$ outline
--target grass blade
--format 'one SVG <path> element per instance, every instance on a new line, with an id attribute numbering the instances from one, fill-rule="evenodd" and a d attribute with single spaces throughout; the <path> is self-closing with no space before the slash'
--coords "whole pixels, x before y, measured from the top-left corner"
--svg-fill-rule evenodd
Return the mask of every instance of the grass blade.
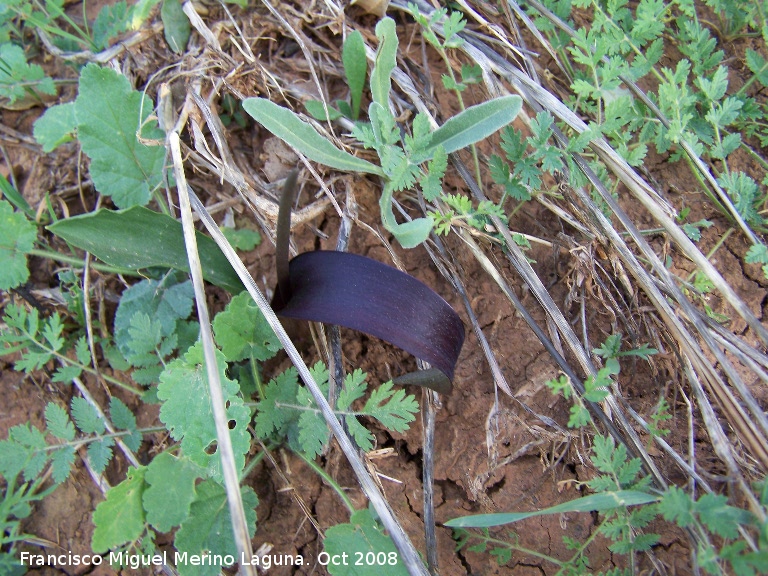
<path id="1" fill-rule="evenodd" d="M 644 492 L 625 490 L 626 491 L 607 492 L 594 494 L 537 511 L 516 513 L 500 513 L 472 515 L 449 520 L 445 525 L 454 528 L 462 528 L 473 527 L 482 528 L 502 525 L 519 521 L 530 517 L 569 512 L 600 512 L 615 508 L 646 504 L 657 501 L 658 497 Z"/>

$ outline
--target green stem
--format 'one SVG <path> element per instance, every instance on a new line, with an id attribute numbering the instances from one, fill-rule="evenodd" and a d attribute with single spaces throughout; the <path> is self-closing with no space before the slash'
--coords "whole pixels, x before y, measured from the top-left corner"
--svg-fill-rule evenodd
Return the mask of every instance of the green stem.
<path id="1" fill-rule="evenodd" d="M 91 367 L 87 366 L 75 361 L 40 342 L 31 334 L 27 330 L 19 330 L 26 338 L 48 354 L 57 358 L 62 364 L 74 366 L 97 377 L 101 377 L 106 381 L 134 394 L 139 395 L 144 394 L 143 390 L 137 389 L 103 373 L 99 373 Z"/>
<path id="2" fill-rule="evenodd" d="M 109 437 L 116 438 L 129 435 L 135 432 L 143 434 L 164 431 L 167 429 L 162 426 L 158 426 L 154 427 L 150 427 L 133 430 L 124 430 L 108 433 L 93 436 L 93 437 L 70 441 L 48 446 L 42 449 L 35 451 L 40 452 L 53 451 L 68 446 L 76 448 L 93 442 L 102 440 Z"/>
<path id="3" fill-rule="evenodd" d="M 263 450 L 255 455 L 253 459 L 246 465 L 241 475 L 241 481 L 246 478 L 259 462 L 265 457 L 266 452 L 267 451 Z M 274 446 L 271 445 L 265 449 L 271 450 Z"/>
<path id="4" fill-rule="evenodd" d="M 482 187 L 482 182 L 479 158 L 475 144 L 470 145 L 475 171 L 475 176 L 478 186 Z M 447 53 L 444 47 L 440 47 L 439 51 L 454 86 L 458 84 L 452 67 L 449 61 Z M 461 112 L 465 110 L 465 106 L 461 92 L 459 89 L 454 89 Z"/>
<path id="5" fill-rule="evenodd" d="M 734 227 L 731 227 L 721 236 L 713 247 L 707 255 L 707 260 L 711 259 L 717 251 L 734 231 Z M 689 274 L 687 281 L 690 282 L 692 281 L 697 271 L 697 270 Z"/>
<path id="6" fill-rule="evenodd" d="M 52 250 L 40 249 L 33 249 L 27 253 L 29 254 L 72 265 L 79 268 L 83 268 L 84 264 L 82 259 L 75 256 L 66 255 Z M 109 273 L 126 275 L 138 277 L 145 277 L 136 270 L 99 263 L 91 263 L 90 267 L 99 271 Z"/>
<path id="7" fill-rule="evenodd" d="M 484 535 L 482 536 L 472 535 L 477 538 L 485 541 L 491 544 L 493 544 L 506 547 L 526 555 L 528 555 L 545 560 L 554 564 L 559 567 L 563 567 L 567 564 L 543 553 L 515 544 Z"/>
<path id="8" fill-rule="evenodd" d="M 324 470 L 313 460 L 309 458 L 304 454 L 300 452 L 294 452 L 323 479 L 340 497 L 352 515 L 356 510 L 352 502 L 338 483 Z"/>

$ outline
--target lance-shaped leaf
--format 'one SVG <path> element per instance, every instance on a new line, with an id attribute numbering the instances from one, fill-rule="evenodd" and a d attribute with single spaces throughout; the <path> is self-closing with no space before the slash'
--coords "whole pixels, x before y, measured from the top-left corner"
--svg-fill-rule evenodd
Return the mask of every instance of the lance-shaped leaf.
<path id="1" fill-rule="evenodd" d="M 382 170 L 373 164 L 337 148 L 327 139 L 322 136 L 311 125 L 304 121 L 292 111 L 263 98 L 249 98 L 243 101 L 243 107 L 246 112 L 269 131 L 312 160 L 338 170 L 384 175 Z"/>
<path id="2" fill-rule="evenodd" d="M 543 515 L 571 512 L 601 512 L 615 508 L 646 504 L 660 500 L 657 496 L 634 490 L 623 490 L 619 491 L 598 493 L 570 501 L 538 511 L 517 513 L 498 513 L 471 515 L 450 520 L 444 525 L 454 528 L 460 528 L 473 527 L 484 528 L 516 522 L 531 517 Z"/>
<path id="3" fill-rule="evenodd" d="M 522 99 L 518 96 L 512 95 L 498 98 L 470 107 L 449 119 L 445 123 L 432 133 L 423 152 L 413 159 L 416 164 L 431 159 L 438 146 L 442 146 L 447 154 L 454 152 L 488 137 L 514 120 L 522 108 Z"/>
<path id="4" fill-rule="evenodd" d="M 190 271 L 180 222 L 168 216 L 137 206 L 126 210 L 113 211 L 102 209 L 95 212 L 62 220 L 48 227 L 50 231 L 77 247 L 86 250 L 109 265 L 136 270 L 156 266 Z M 243 288 L 233 269 L 214 242 L 198 232 L 197 239 L 204 277 L 209 281 L 234 293 L 240 292 Z"/>
<path id="5" fill-rule="evenodd" d="M 464 327 L 456 312 L 437 293 L 415 278 L 382 263 L 360 255 L 330 251 L 317 251 L 301 254 L 290 262 L 290 298 L 284 303 L 278 295 L 272 306 L 280 316 L 340 325 L 366 333 L 391 343 L 432 365 L 451 381 L 464 338 Z M 439 391 L 448 391 L 450 387 L 442 386 Z"/>

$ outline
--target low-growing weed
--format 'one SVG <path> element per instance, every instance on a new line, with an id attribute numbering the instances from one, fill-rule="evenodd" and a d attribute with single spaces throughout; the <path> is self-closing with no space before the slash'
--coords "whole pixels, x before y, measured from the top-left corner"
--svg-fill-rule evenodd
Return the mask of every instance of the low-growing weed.
<path id="1" fill-rule="evenodd" d="M 500 565 L 511 563 L 516 556 L 537 558 L 556 566 L 558 575 L 573 576 L 593 573 L 589 560 L 588 550 L 600 536 L 608 540 L 611 552 L 626 559 L 625 568 L 615 568 L 612 574 L 637 574 L 637 555 L 650 550 L 659 543 L 660 535 L 653 532 L 663 519 L 695 533 L 698 546 L 695 557 L 699 567 L 709 574 L 735 573 L 741 575 L 752 575 L 768 569 L 768 541 L 765 536 L 768 525 L 751 512 L 729 504 L 726 496 L 706 492 L 698 497 L 674 485 L 662 491 L 652 486 L 651 476 L 644 475 L 642 460 L 631 455 L 624 444 L 617 444 L 612 437 L 602 435 L 593 422 L 583 400 L 601 403 L 611 392 L 613 380 L 620 372 L 619 358 L 632 356 L 644 359 L 657 352 L 646 345 L 623 351 L 621 334 L 613 334 L 593 353 L 604 358 L 606 366 L 586 381 L 584 398 L 577 398 L 566 375 L 546 382 L 552 393 L 574 400 L 568 426 L 577 430 L 591 425 L 595 434 L 592 439 L 590 461 L 595 475 L 589 480 L 576 482 L 577 486 L 593 494 L 535 512 L 496 513 L 461 517 L 448 521 L 446 525 L 454 528 L 458 550 L 491 554 Z M 502 536 L 493 536 L 488 528 L 509 524 L 534 516 L 558 514 L 565 512 L 585 512 L 600 513 L 595 529 L 583 542 L 563 534 L 563 543 L 574 554 L 565 561 L 520 545 L 518 535 L 508 531 Z M 651 414 L 647 432 L 653 437 L 667 434 L 660 424 L 671 418 L 668 403 L 663 398 Z M 751 538 L 742 537 L 747 530 L 760 535 L 756 547 Z M 759 500 L 765 514 L 768 493 L 763 489 Z M 481 532 L 467 531 L 469 527 L 481 528 Z"/>

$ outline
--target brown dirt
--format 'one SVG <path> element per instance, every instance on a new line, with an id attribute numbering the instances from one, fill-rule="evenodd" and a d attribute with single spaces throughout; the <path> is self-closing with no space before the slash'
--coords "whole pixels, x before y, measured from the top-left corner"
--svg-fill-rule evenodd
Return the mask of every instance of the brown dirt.
<path id="1" fill-rule="evenodd" d="M 435 454 L 435 511 L 438 523 L 469 513 L 540 509 L 573 499 L 580 494 L 577 484 L 593 477 L 584 438 L 554 432 L 502 393 L 496 398 L 491 374 L 475 336 L 469 331 L 457 370 L 453 394 L 444 398 L 437 420 Z M 311 564 L 299 570 L 275 566 L 270 574 L 325 574 L 314 561 L 323 547 L 314 520 L 322 531 L 349 518 L 337 495 L 297 457 L 281 449 L 273 454 L 280 473 L 265 458 L 247 479 L 259 495 L 258 526 L 253 548 L 268 544 L 276 554 L 302 554 Z M 565 428 L 570 403 L 553 396 L 544 384 L 560 372 L 529 328 L 474 260 L 461 256 L 464 277 L 481 326 L 517 399 Z M 37 539 L 23 544 L 25 550 L 78 553 L 89 552 L 92 530 L 91 513 L 103 496 L 80 462 L 71 478 L 36 507 L 22 528 Z M 379 473 L 388 500 L 418 549 L 423 549 L 422 429 L 418 420 L 405 435 L 376 430 L 378 448 L 393 449 L 390 455 L 370 461 Z M 6 139 L 2 142 L 10 164 L 0 165 L 5 176 L 12 172 L 27 200 L 36 208 L 47 191 L 70 190 L 56 201 L 76 213 L 93 207 L 93 192 L 86 188 L 83 203 L 76 186 L 83 162 L 73 145 L 63 147 L 54 155 L 43 155 L 37 148 Z M 572 253 L 537 246 L 528 254 L 536 260 L 535 268 L 570 321 L 579 320 L 581 296 L 586 299 L 592 343 L 596 345 L 622 323 L 599 297 L 600 290 L 586 280 L 579 284 L 580 260 Z M 72 390 L 52 383 L 46 373 L 25 376 L 13 371 L 11 359 L 0 361 L 3 400 L 0 438 L 6 438 L 9 427 L 27 421 L 42 427 L 45 402 L 69 403 Z M 515 553 L 510 564 L 501 567 L 486 553 L 456 550 L 450 529 L 437 528 L 441 575 L 552 574 L 556 568 L 535 557 Z M 594 532 L 597 520 L 591 515 L 571 513 L 530 519 L 514 526 L 520 545 L 564 560 L 571 555 L 561 540 L 564 534 L 582 541 Z M 716 226 L 703 232 L 702 251 L 706 253 L 729 227 L 701 198 L 695 179 L 651 153 L 645 168 L 675 206 L 692 206 L 691 221 L 710 217 Z M 365 369 L 374 384 L 415 368 L 414 359 L 366 335 L 343 330 L 345 365 Z M 760 318 L 766 305 L 766 283 L 758 267 L 741 264 L 748 245 L 734 233 L 713 259 L 731 285 Z M 640 362 L 622 375 L 621 386 L 633 408 L 646 417 L 674 375 L 660 362 L 655 372 Z M 280 177 L 283 167 L 296 161 L 262 130 L 251 127 L 247 131 L 231 130 L 233 150 L 266 161 L 260 172 L 268 182 Z M 470 325 L 459 300 L 431 262 L 423 247 L 411 251 L 395 250 L 407 270 L 443 295 Z M 690 574 L 688 540 L 682 532 L 663 524 L 651 527 L 663 535 L 653 554 L 671 574 Z M 518 214 L 514 229 L 554 241 L 561 229 L 581 243 L 586 242 L 533 202 Z M 329 208 L 327 214 L 294 233 L 299 251 L 334 247 L 339 219 Z M 361 220 L 376 227 L 379 220 L 376 188 L 368 183 L 344 176 L 335 182 L 335 190 L 353 189 Z M 320 462 L 360 508 L 367 505 L 339 449 L 334 444 Z M 349 251 L 391 263 L 388 251 L 379 238 L 360 227 L 353 229 Z M 266 241 L 245 261 L 263 288 L 274 283 L 272 246 Z M 535 301 L 496 248 L 495 257 L 518 295 L 543 327 L 547 323 Z M 607 571 L 625 560 L 607 550 L 608 543 L 599 536 L 588 554 L 593 571 Z M 1 111 L 3 125 L 31 135 L 31 124 L 42 111 L 37 109 L 21 112 Z M 47 289 L 57 283 L 50 263 L 33 259 L 33 289 Z M 667 441 L 681 449 L 688 438 L 682 401 L 673 407 L 682 417 L 666 424 L 672 431 Z M 57 574 L 114 574 L 107 566 L 92 570 L 58 566 L 28 572 L 41 576 Z M 713 310 L 731 317 L 729 330 L 746 333 L 746 325 L 717 298 L 710 297 Z M 146 438 L 141 456 L 147 460 L 169 440 L 163 434 Z M 259 44 L 263 58 L 286 58 L 286 42 Z M 138 75 L 152 54 L 149 49 L 128 54 L 128 67 Z M 216 189 L 222 196 L 236 196 L 229 186 L 198 173 L 200 188 Z M 105 474 L 112 485 L 123 479 L 127 465 L 118 457 Z M 306 331 L 296 340 L 306 358 L 315 362 L 317 354 Z M 437 102 L 446 117 L 457 108 L 452 96 L 438 91 Z M 635 205 L 624 206 L 641 226 L 653 227 L 653 222 Z M 140 426 L 158 422 L 155 407 L 140 413 Z M 670 481 L 684 479 L 670 463 L 659 462 Z M 684 276 L 694 269 L 680 258 L 672 270 Z M 768 393 L 754 382 L 754 394 L 768 408 Z M 651 559 L 639 555 L 638 573 L 652 569 Z M 104 395 L 95 381 L 85 379 L 89 389 L 103 401 Z M 281 359 L 268 365 L 276 371 L 287 363 Z M 446 189 L 463 187 L 454 176 Z M 238 218 L 248 218 L 248 211 L 237 206 Z M 493 530 L 492 534 L 503 538 L 507 530 Z M 700 452 L 710 451 L 703 436 Z M 250 21 L 253 31 L 261 25 Z M 162 44 L 155 38 L 153 50 Z"/>

